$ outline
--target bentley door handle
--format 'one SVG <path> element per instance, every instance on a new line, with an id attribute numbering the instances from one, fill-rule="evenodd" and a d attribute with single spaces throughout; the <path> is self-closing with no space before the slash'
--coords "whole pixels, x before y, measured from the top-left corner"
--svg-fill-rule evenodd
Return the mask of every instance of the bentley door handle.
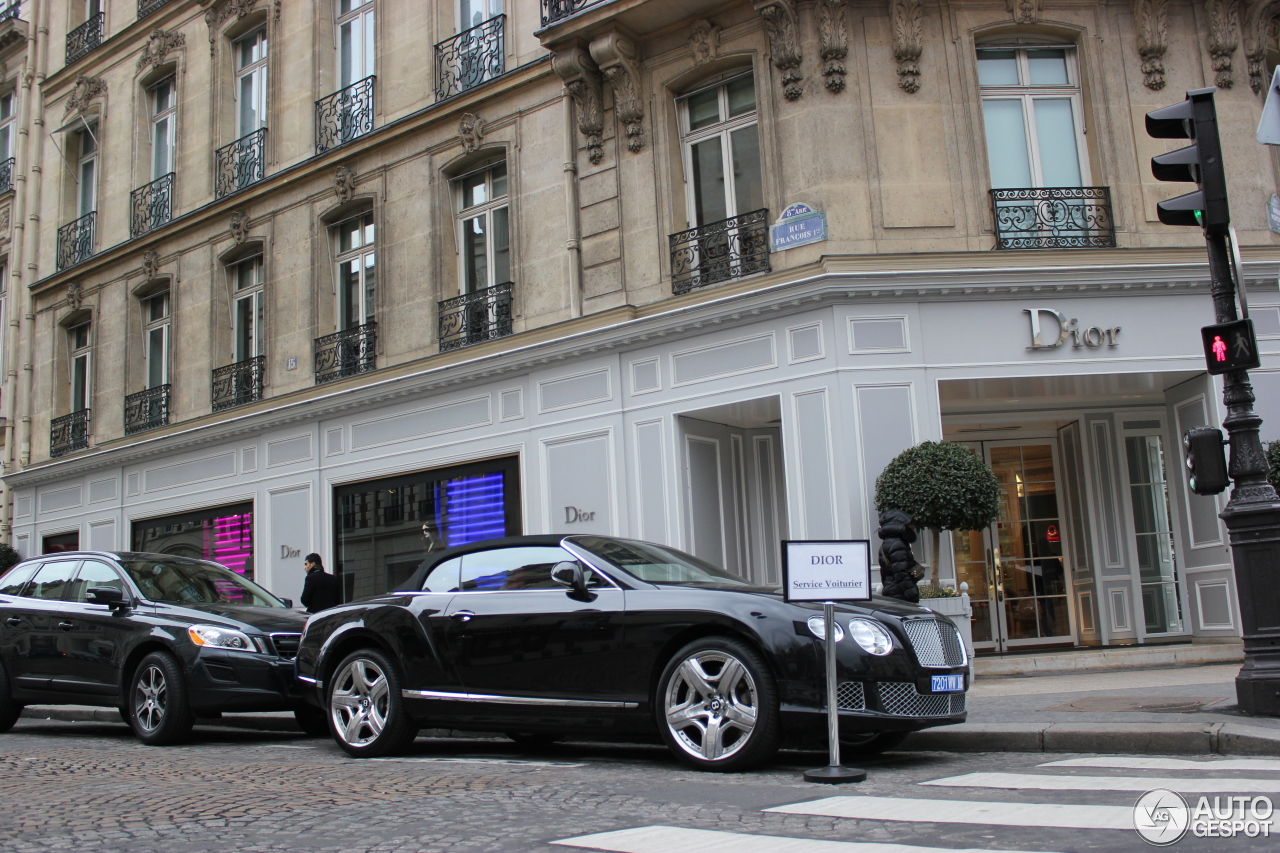
<path id="1" fill-rule="evenodd" d="M 462 610 L 451 614 L 451 618 L 466 622 L 470 621 L 475 614 L 471 611 L 467 610 Z"/>
<path id="2" fill-rule="evenodd" d="M 10 616 L 5 620 L 6 624 L 12 627 L 17 627 L 21 624 L 21 620 L 19 618 Z"/>
<path id="3" fill-rule="evenodd" d="M 71 622 L 64 621 L 57 623 L 57 627 L 61 630 L 65 631 L 69 631 L 73 629 L 75 625 Z"/>

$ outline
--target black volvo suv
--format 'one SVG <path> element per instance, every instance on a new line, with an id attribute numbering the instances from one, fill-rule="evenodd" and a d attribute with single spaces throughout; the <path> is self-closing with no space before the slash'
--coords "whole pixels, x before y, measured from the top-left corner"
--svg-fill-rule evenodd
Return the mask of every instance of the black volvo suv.
<path id="1" fill-rule="evenodd" d="M 161 745 L 183 741 L 197 717 L 237 711 L 293 710 L 301 727 L 310 734 L 328 734 L 324 713 L 305 704 L 294 679 L 294 658 L 306 617 L 256 584 L 216 563 L 159 554 L 119 552 L 64 552 L 25 560 L 0 577 L 0 733 L 11 729 L 26 704 L 72 704 L 116 707 L 143 743 Z"/>

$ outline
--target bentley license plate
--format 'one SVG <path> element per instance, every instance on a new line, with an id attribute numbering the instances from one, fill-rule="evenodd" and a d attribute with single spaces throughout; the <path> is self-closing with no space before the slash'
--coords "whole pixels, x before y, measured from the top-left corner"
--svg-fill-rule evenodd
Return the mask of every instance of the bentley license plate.
<path id="1" fill-rule="evenodd" d="M 964 676 L 959 674 L 953 675 L 935 675 L 931 676 L 931 689 L 933 693 L 959 692 L 964 690 Z"/>

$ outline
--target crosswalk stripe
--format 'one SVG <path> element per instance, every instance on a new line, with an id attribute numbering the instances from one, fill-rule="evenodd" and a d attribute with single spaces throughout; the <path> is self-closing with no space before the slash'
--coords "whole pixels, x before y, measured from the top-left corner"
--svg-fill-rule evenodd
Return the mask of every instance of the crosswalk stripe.
<path id="1" fill-rule="evenodd" d="M 1272 759 L 1217 759 L 1201 760 L 1119 756 L 1107 757 L 1100 757 L 1069 759 L 1040 764 L 1038 767 L 1082 767 L 1128 769 L 1219 771 L 1237 770 L 1244 771 L 1280 771 L 1280 760 Z"/>
<path id="2" fill-rule="evenodd" d="M 552 841 L 557 845 L 620 853 L 990 853 L 985 850 L 929 847 L 873 842 L 847 842 L 681 828 L 665 826 L 649 826 Z M 1026 853 L 1026 851 L 1004 851 L 1004 853 Z"/>
<path id="3" fill-rule="evenodd" d="M 1185 794 L 1233 793 L 1238 794 L 1280 792 L 1280 779 L 1218 778 L 1195 779 L 1164 777 L 1051 776 L 1047 775 L 987 772 L 981 772 L 923 782 L 919 784 L 934 786 L 1010 789 L 1147 791 L 1158 788 L 1166 788 Z"/>
<path id="4" fill-rule="evenodd" d="M 1004 826 L 1134 830 L 1132 807 L 1029 803 L 991 802 L 863 796 L 854 797 L 842 796 L 764 809 L 768 812 L 860 819 L 915 822 L 972 824 Z"/>

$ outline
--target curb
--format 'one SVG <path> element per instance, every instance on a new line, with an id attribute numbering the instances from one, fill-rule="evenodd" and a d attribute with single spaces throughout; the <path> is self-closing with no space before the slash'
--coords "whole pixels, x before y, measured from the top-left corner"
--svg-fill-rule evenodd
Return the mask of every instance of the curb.
<path id="1" fill-rule="evenodd" d="M 1280 730 L 1233 723 L 1144 724 L 1126 723 L 1102 724 L 1049 723 L 1041 724 L 1023 723 L 1003 724 L 966 723 L 916 732 L 906 740 L 904 748 L 937 751 L 1052 752 L 1135 754 L 1232 755 L 1280 756 Z"/>

